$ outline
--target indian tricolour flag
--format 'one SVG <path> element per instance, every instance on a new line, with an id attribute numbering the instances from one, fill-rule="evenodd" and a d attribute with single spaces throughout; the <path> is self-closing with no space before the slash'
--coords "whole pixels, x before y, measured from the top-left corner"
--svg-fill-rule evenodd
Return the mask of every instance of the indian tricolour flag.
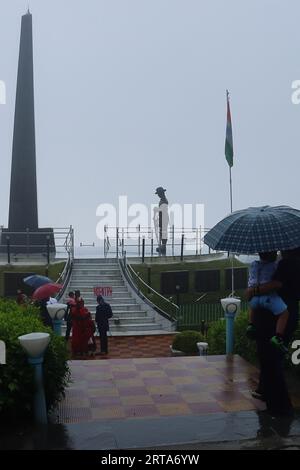
<path id="1" fill-rule="evenodd" d="M 226 136 L 225 149 L 225 153 L 226 159 L 230 168 L 233 166 L 233 154 L 234 156 L 233 149 L 233 143 L 232 128 L 231 115 L 229 97 L 229 93 L 227 90 L 227 121 Z"/>

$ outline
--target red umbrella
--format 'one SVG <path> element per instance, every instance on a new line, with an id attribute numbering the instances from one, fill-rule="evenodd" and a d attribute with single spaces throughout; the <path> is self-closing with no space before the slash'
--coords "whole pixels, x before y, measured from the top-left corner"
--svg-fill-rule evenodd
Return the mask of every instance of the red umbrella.
<path id="1" fill-rule="evenodd" d="M 53 295 L 57 293 L 61 290 L 63 286 L 59 284 L 51 283 L 42 286 L 35 290 L 32 297 L 35 300 L 42 300 L 52 296 Z"/>

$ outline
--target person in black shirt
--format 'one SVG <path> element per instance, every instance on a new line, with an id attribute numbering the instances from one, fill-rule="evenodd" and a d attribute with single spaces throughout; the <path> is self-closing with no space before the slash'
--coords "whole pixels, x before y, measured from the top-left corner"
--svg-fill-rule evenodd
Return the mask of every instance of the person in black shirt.
<path id="1" fill-rule="evenodd" d="M 67 307 L 64 319 L 66 321 L 67 325 L 65 337 L 65 340 L 68 341 L 70 337 L 70 335 L 72 328 L 72 322 L 71 307 L 76 304 L 75 301 L 75 293 L 71 291 L 70 293 L 69 291 L 69 297 L 67 301 Z"/>
<path id="2" fill-rule="evenodd" d="M 101 354 L 108 354 L 108 342 L 107 333 L 109 330 L 109 320 L 113 315 L 111 307 L 108 303 L 105 302 L 102 296 L 97 296 L 97 302 L 98 304 L 96 310 L 96 315 L 95 320 L 98 328 L 100 339 Z"/>
<path id="3" fill-rule="evenodd" d="M 277 320 L 268 310 L 260 309 L 256 309 L 254 313 L 254 324 L 256 332 L 257 353 L 260 364 L 260 375 L 259 386 L 252 396 L 262 399 L 266 401 L 267 409 L 272 415 L 290 415 L 293 411 L 293 409 L 285 380 L 283 363 L 284 353 L 269 341 L 276 333 L 276 324 Z M 273 279 L 270 283 L 260 286 L 259 293 L 264 295 L 275 289 L 287 305 L 289 316 L 286 328 L 283 337 L 284 346 L 287 347 L 293 336 L 298 324 L 299 318 L 300 265 L 299 250 L 282 251 L 282 258 L 279 263 Z M 248 294 L 250 298 L 253 293 L 248 288 Z"/>
<path id="4" fill-rule="evenodd" d="M 41 319 L 44 325 L 51 328 L 53 331 L 53 322 L 51 317 L 48 311 L 47 306 L 49 300 L 49 296 L 48 298 L 43 299 L 39 302 L 40 314 Z"/>
<path id="5" fill-rule="evenodd" d="M 299 311 L 300 289 L 300 250 L 282 251 L 282 258 L 279 263 L 273 279 L 275 283 L 278 283 L 277 288 L 278 293 L 287 305 L 287 308 L 289 312 L 289 317 L 285 331 L 284 340 L 287 346 L 292 339 L 295 331 L 296 331 L 299 321 Z"/>

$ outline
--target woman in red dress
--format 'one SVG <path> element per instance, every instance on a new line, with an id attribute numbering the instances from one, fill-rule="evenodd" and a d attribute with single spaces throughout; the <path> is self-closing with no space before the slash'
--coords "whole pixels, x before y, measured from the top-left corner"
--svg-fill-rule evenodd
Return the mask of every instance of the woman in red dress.
<path id="1" fill-rule="evenodd" d="M 73 355 L 80 355 L 82 356 L 88 354 L 88 342 L 90 337 L 89 318 L 89 314 L 88 310 L 84 306 L 84 302 L 80 297 L 75 305 L 71 307 L 72 325 L 73 329 L 72 336 L 72 351 Z"/>

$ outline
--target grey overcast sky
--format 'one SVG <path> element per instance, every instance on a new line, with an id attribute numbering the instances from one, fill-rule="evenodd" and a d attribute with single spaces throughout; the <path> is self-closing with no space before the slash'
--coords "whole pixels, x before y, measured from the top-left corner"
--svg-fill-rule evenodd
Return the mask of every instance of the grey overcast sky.
<path id="1" fill-rule="evenodd" d="M 300 148 L 300 105 L 291 104 L 292 82 L 300 78 L 300 4 L 298 0 L 49 0 L 30 0 L 30 9 L 33 16 L 34 36 L 35 98 L 39 211 L 39 226 L 76 226 L 77 241 L 91 242 L 96 239 L 96 207 L 102 203 L 116 204 L 119 195 L 128 195 L 129 203 L 156 204 L 155 187 L 162 185 L 167 188 L 169 201 L 173 203 L 205 203 L 206 226 L 210 227 L 229 212 L 228 169 L 224 154 L 226 118 L 225 88 L 230 89 L 233 125 L 235 157 L 233 171 L 234 193 L 234 209 L 267 204 L 273 205 L 284 204 L 299 208 Z M 7 105 L 0 105 L 0 224 L 7 226 L 14 108 L 21 15 L 27 11 L 28 2 L 24 0 L 0 0 L 0 79 L 7 83 Z"/>

